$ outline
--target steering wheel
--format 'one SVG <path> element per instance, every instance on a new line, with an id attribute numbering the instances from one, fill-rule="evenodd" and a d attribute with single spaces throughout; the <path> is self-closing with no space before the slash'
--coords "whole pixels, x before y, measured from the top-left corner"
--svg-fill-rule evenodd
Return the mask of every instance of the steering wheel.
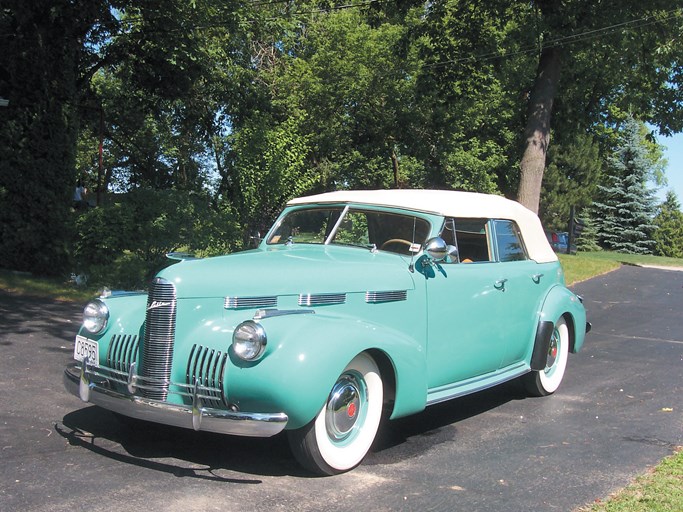
<path id="1" fill-rule="evenodd" d="M 388 245 L 395 244 L 403 244 L 408 246 L 409 249 L 412 245 L 412 242 L 409 241 L 404 239 L 397 238 L 393 238 L 386 241 L 381 245 L 380 250 L 384 250 Z"/>

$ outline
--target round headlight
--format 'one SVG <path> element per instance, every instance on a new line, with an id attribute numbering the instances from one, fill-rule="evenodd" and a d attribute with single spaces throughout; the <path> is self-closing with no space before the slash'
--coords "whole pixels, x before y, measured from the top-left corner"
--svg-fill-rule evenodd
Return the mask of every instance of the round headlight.
<path id="1" fill-rule="evenodd" d="M 83 313 L 83 327 L 88 331 L 94 334 L 98 334 L 104 330 L 107 324 L 109 317 L 109 311 L 105 303 L 100 300 L 95 300 L 88 303 L 85 307 Z"/>
<path id="2" fill-rule="evenodd" d="M 259 324 L 253 321 L 249 320 L 238 325 L 233 334 L 233 348 L 235 355 L 244 360 L 249 361 L 255 361 L 263 355 L 267 343 L 267 339 L 265 329 Z"/>

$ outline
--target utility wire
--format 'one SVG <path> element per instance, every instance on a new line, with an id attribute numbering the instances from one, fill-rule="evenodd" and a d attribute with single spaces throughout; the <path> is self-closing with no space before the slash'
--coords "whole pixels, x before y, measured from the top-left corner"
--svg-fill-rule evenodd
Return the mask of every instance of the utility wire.
<path id="1" fill-rule="evenodd" d="M 678 8 L 656 14 L 578 33 L 561 36 L 541 42 L 541 47 L 536 43 L 524 46 L 516 50 L 504 52 L 495 51 L 446 60 L 426 65 L 424 67 L 439 67 L 454 64 L 484 62 L 491 60 L 512 57 L 537 52 L 541 49 L 555 47 L 597 39 L 620 30 L 632 31 L 648 26 L 667 22 L 683 14 L 683 9 Z M 121 28 L 117 33 L 113 33 L 112 38 L 121 35 L 129 36 L 156 33 L 162 33 L 185 32 L 189 30 L 206 30 L 225 27 L 234 21 L 219 21 L 186 27 L 168 28 L 148 28 L 143 31 L 139 30 L 126 31 L 126 27 L 132 29 L 136 23 L 147 20 L 142 14 L 131 14 L 118 20 Z M 382 4 L 387 3 L 391 0 L 366 0 L 358 2 L 304 11 L 294 11 L 286 13 L 287 18 L 299 16 L 366 7 L 373 4 Z M 258 7 L 289 3 L 292 0 L 269 0 L 267 1 L 256 1 L 247 3 L 253 7 Z M 265 18 L 270 21 L 285 19 L 285 16 Z M 222 11 L 226 14 L 237 14 L 237 11 Z M 14 35 L 12 34 L 0 34 L 0 38 Z M 256 22 L 252 18 L 249 22 Z"/>
<path id="2" fill-rule="evenodd" d="M 541 43 L 540 49 L 558 47 L 600 38 L 606 35 L 622 30 L 633 31 L 648 26 L 666 22 L 676 18 L 683 13 L 683 9 L 678 8 L 664 13 L 664 17 L 658 14 L 603 27 L 575 34 L 571 34 L 550 39 Z M 539 43 L 534 43 L 513 51 L 503 52 L 491 52 L 458 58 L 425 65 L 425 67 L 436 67 L 462 63 L 481 62 L 539 52 Z"/>

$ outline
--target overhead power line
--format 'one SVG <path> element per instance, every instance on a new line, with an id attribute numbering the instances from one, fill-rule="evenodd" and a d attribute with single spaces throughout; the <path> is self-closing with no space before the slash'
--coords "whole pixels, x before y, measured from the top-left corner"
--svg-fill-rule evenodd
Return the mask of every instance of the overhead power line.
<path id="1" fill-rule="evenodd" d="M 670 21 L 683 14 L 683 9 L 678 8 L 669 11 L 590 30 L 582 32 L 561 36 L 543 41 L 539 44 L 534 43 L 511 51 L 503 52 L 494 51 L 452 59 L 430 64 L 425 67 L 434 67 L 471 62 L 481 62 L 539 52 L 545 48 L 554 48 L 600 38 L 618 31 L 625 30 L 631 31 L 648 26 Z"/>

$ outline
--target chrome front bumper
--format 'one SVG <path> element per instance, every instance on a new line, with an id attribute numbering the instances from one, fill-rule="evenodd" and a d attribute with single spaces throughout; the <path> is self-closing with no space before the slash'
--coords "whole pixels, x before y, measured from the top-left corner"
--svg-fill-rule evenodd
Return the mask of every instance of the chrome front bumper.
<path id="1" fill-rule="evenodd" d="M 196 388 L 192 399 L 193 405 L 174 404 L 115 391 L 106 379 L 98 378 L 96 373 L 90 371 L 90 366 L 86 365 L 87 371 L 83 371 L 81 363 L 71 363 L 66 367 L 63 377 L 65 389 L 85 402 L 91 403 L 120 414 L 138 419 L 180 427 L 225 434 L 258 437 L 269 437 L 283 431 L 289 418 L 283 413 L 257 413 L 239 412 L 203 406 Z"/>

